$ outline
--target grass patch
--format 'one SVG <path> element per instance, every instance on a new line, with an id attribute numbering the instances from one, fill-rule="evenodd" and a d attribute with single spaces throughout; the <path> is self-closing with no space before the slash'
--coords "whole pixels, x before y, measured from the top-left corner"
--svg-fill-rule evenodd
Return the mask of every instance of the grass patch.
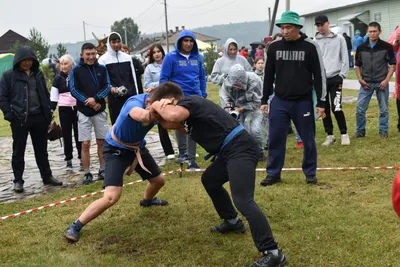
<path id="1" fill-rule="evenodd" d="M 168 176 L 166 185 L 158 195 L 170 201 L 170 205 L 166 207 L 140 208 L 139 203 L 146 184 L 142 183 L 125 188 L 119 203 L 84 228 L 79 242 L 73 246 L 63 240 L 63 231 L 97 196 L 0 222 L 0 259 L 3 266 L 195 266 L 245 266 L 259 257 L 249 232 L 243 235 L 212 235 L 208 227 L 220 222 L 211 202 L 201 184 L 199 173 L 185 173 L 181 179 L 176 175 Z M 272 187 L 265 188 L 258 185 L 266 173 L 258 173 L 255 194 L 256 201 L 267 216 L 277 239 L 292 266 L 308 267 L 313 266 L 397 266 L 399 237 L 398 233 L 400 222 L 391 208 L 391 185 L 396 171 L 375 171 L 318 172 L 320 184 L 316 186 L 306 186 L 302 172 L 286 172 L 282 173 L 283 183 Z M 318 166 L 325 167 L 398 165 L 398 150 L 396 145 L 400 137 L 396 132 L 396 116 L 391 116 L 389 138 L 385 140 L 380 140 L 378 122 L 379 112 L 376 101 L 371 101 L 367 119 L 367 137 L 352 141 L 351 146 L 343 147 L 338 144 L 328 147 L 320 147 L 325 136 L 321 120 L 317 123 Z M 0 216 L 101 189 L 100 182 L 88 186 L 64 190 L 32 199 L 0 204 Z M 295 148 L 295 139 L 292 134 L 288 139 L 285 167 L 301 167 L 302 150 Z M 355 103 L 343 103 L 350 134 L 355 131 Z M 218 102 L 217 87 L 210 85 L 209 98 Z M 209 163 L 201 159 L 206 153 L 199 147 L 199 166 L 206 167 Z M 395 99 L 390 99 L 390 114 L 396 114 Z M 177 169 L 177 165 L 170 162 L 163 170 Z M 126 182 L 140 178 L 136 175 L 132 177 L 125 177 Z M 346 90 L 344 95 L 358 91 Z M 264 164 L 260 163 L 258 167 L 263 168 Z"/>
<path id="2" fill-rule="evenodd" d="M 350 69 L 348 73 L 347 79 L 352 80 L 358 80 L 355 69 Z M 393 76 L 390 80 L 390 81 L 395 82 L 395 78 Z"/>

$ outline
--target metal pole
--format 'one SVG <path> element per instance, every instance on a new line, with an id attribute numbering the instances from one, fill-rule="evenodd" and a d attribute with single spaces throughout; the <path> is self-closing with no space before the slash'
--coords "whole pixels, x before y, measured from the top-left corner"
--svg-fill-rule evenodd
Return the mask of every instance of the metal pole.
<path id="1" fill-rule="evenodd" d="M 272 18 L 270 26 L 269 35 L 270 36 L 272 36 L 274 26 L 276 18 L 277 11 L 279 4 L 279 0 L 275 0 L 275 2 Z"/>
<path id="2" fill-rule="evenodd" d="M 84 38 L 85 43 L 86 41 L 86 34 L 85 23 L 83 20 L 83 26 Z"/>
<path id="3" fill-rule="evenodd" d="M 167 49 L 167 53 L 169 53 L 169 43 L 168 28 L 167 10 L 167 5 L 166 0 L 164 0 L 165 14 L 165 19 L 166 35 L 166 41 Z"/>
<path id="4" fill-rule="evenodd" d="M 271 27 L 271 9 L 272 8 L 268 7 L 268 19 L 269 27 Z"/>
<path id="5" fill-rule="evenodd" d="M 290 0 L 286 0 L 286 11 L 289 11 L 290 9 Z"/>
<path id="6" fill-rule="evenodd" d="M 125 38 L 125 45 L 129 47 L 128 44 L 127 33 L 126 20 L 124 23 Z"/>

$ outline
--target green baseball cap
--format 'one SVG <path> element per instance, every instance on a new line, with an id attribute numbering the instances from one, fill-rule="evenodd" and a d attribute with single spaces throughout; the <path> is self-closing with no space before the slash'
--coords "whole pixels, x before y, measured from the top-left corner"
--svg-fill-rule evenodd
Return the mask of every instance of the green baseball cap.
<path id="1" fill-rule="evenodd" d="M 280 27 L 280 25 L 285 24 L 291 24 L 299 26 L 300 26 L 301 29 L 303 26 L 300 22 L 300 18 L 299 14 L 293 11 L 287 11 L 283 13 L 280 19 L 276 22 L 276 26 Z"/>

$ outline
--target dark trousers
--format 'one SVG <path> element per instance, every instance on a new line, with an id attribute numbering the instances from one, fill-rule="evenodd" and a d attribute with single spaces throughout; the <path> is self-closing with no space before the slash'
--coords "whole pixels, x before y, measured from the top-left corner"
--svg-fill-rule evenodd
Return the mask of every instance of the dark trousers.
<path id="1" fill-rule="evenodd" d="M 166 156 L 175 154 L 174 153 L 174 150 L 172 144 L 167 130 L 163 128 L 159 123 L 158 125 L 158 129 L 160 141 L 163 148 L 164 152 Z"/>
<path id="2" fill-rule="evenodd" d="M 73 156 L 72 131 L 73 129 L 76 147 L 79 160 L 81 157 L 81 143 L 78 139 L 77 111 L 76 107 L 70 107 L 58 106 L 59 113 L 60 123 L 62 130 L 63 136 L 65 161 L 72 160 Z"/>
<path id="3" fill-rule="evenodd" d="M 41 175 L 42 179 L 46 179 L 52 176 L 52 173 L 49 165 L 47 149 L 47 133 L 49 124 L 42 113 L 38 115 L 30 115 L 25 123 L 19 120 L 14 120 L 11 124 L 13 143 L 12 165 L 14 176 L 14 183 L 19 182 L 25 182 L 22 180 L 25 164 L 24 160 L 27 138 L 29 133 L 31 137 L 32 143 L 34 149 L 35 159 Z"/>
<path id="4" fill-rule="evenodd" d="M 400 131 L 400 100 L 398 99 L 396 99 L 396 103 L 398 116 L 398 122 L 397 126 L 399 133 Z"/>
<path id="5" fill-rule="evenodd" d="M 265 216 L 254 200 L 255 180 L 255 170 L 259 156 L 259 147 L 255 139 L 246 131 L 242 131 L 226 146 L 222 154 L 222 158 L 218 157 L 206 170 L 202 176 L 202 182 L 207 192 L 210 197 L 219 216 L 223 219 L 233 219 L 238 216 L 228 192 L 224 189 L 223 185 L 229 181 L 233 202 L 236 207 L 248 222 L 254 242 L 260 252 L 277 248 L 277 243 L 275 243 L 271 228 Z"/>
<path id="6" fill-rule="evenodd" d="M 347 130 L 346 121 L 344 113 L 342 109 L 342 87 L 343 79 L 338 75 L 327 79 L 327 92 L 325 106 L 325 112 L 326 116 L 323 120 L 324 128 L 325 128 L 325 132 L 329 134 L 333 134 L 333 124 L 331 114 L 331 109 L 335 117 L 341 134 L 346 134 Z"/>
<path id="7" fill-rule="evenodd" d="M 270 105 L 269 122 L 270 123 L 269 128 L 270 130 L 268 146 L 268 151 L 267 174 L 273 177 L 280 177 L 285 160 L 286 144 L 288 132 L 288 128 L 290 124 L 290 120 L 292 120 L 303 142 L 304 147 L 304 151 L 302 167 L 303 171 L 306 176 L 313 176 L 316 174 L 317 160 L 317 153 L 315 139 L 315 121 L 313 105 L 313 101 L 310 99 L 293 101 L 285 100 L 275 96 L 272 100 Z"/>
<path id="8" fill-rule="evenodd" d="M 114 97 L 111 95 L 109 95 L 108 98 L 108 102 L 110 117 L 112 125 L 114 125 L 122 108 L 126 101 L 129 97 L 122 97 L 124 98 L 118 97 Z"/>

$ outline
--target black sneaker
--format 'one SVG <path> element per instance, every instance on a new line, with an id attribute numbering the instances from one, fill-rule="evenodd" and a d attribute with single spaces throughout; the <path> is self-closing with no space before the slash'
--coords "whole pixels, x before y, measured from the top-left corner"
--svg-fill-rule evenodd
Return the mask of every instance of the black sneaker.
<path id="1" fill-rule="evenodd" d="M 263 186 L 270 186 L 274 184 L 279 183 L 281 182 L 281 178 L 280 176 L 276 177 L 274 177 L 267 175 L 265 179 L 261 181 L 260 185 L 261 184 Z"/>
<path id="2" fill-rule="evenodd" d="M 142 199 L 140 202 L 140 206 L 144 207 L 157 206 L 164 206 L 168 205 L 168 201 L 159 199 L 156 197 L 155 196 L 152 200 L 148 200 Z"/>
<path id="3" fill-rule="evenodd" d="M 17 193 L 22 193 L 24 190 L 23 183 L 21 182 L 16 182 L 15 184 L 14 182 L 14 186 L 13 190 Z"/>
<path id="4" fill-rule="evenodd" d="M 100 170 L 99 168 L 98 175 L 98 180 L 104 180 L 105 178 L 105 174 L 104 170 Z"/>
<path id="5" fill-rule="evenodd" d="M 84 175 L 83 178 L 82 184 L 85 185 L 87 185 L 93 183 L 93 175 L 90 173 L 88 173 Z"/>
<path id="6" fill-rule="evenodd" d="M 211 228 L 211 232 L 215 233 L 219 232 L 218 233 L 226 234 L 224 233 L 244 233 L 246 230 L 245 226 L 240 218 L 238 220 L 235 225 L 230 223 L 226 220 L 224 220 L 224 221 L 221 225 L 217 226 L 212 226 Z"/>
<path id="7" fill-rule="evenodd" d="M 388 138 L 388 132 L 380 132 L 379 135 L 381 139 L 385 139 Z"/>
<path id="8" fill-rule="evenodd" d="M 352 136 L 352 138 L 361 138 L 365 137 L 365 133 L 356 132 L 355 135 Z"/>
<path id="9" fill-rule="evenodd" d="M 63 183 L 52 176 L 44 178 L 43 179 L 43 184 L 47 185 L 56 186 L 62 186 L 63 184 Z"/>
<path id="10" fill-rule="evenodd" d="M 249 267 L 279 267 L 284 266 L 288 264 L 288 262 L 284 254 L 279 250 L 278 253 L 278 255 L 276 256 L 271 253 L 263 254 L 263 257 Z"/>
<path id="11" fill-rule="evenodd" d="M 306 176 L 306 183 L 309 184 L 317 184 L 318 182 L 317 178 L 315 177 L 317 176 Z"/>
<path id="12" fill-rule="evenodd" d="M 73 168 L 72 161 L 70 160 L 68 161 L 67 162 L 66 167 L 66 171 L 69 172 L 73 172 Z"/>

